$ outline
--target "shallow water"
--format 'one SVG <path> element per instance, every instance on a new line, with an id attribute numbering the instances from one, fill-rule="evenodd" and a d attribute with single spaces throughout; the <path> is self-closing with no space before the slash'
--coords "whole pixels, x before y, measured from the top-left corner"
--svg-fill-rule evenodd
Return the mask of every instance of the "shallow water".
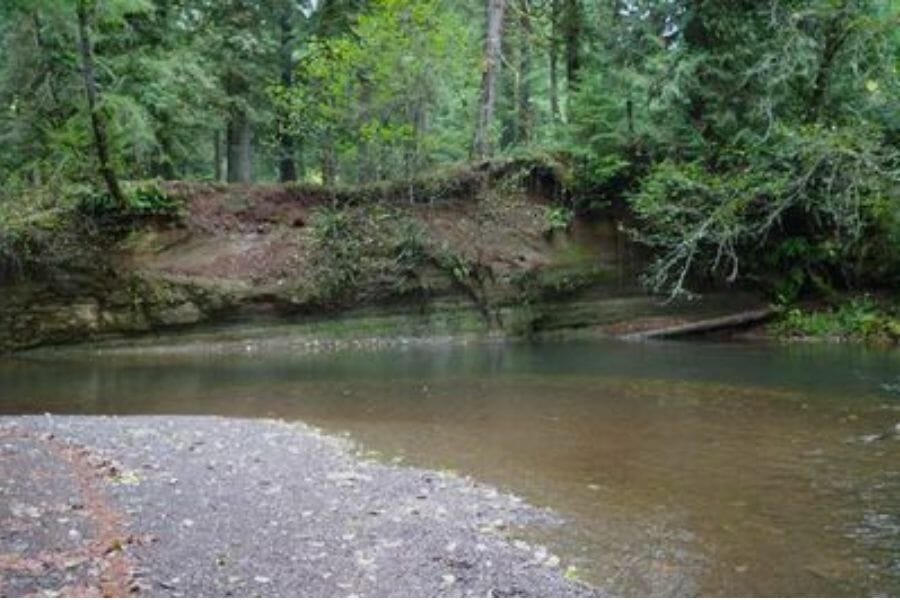
<path id="1" fill-rule="evenodd" d="M 152 353 L 128 357 L 73 350 L 43 358 L 0 360 L 0 412 L 9 414 L 41 412 L 100 414 L 213 414 L 297 418 L 348 435 L 381 457 L 469 474 L 556 509 L 569 518 L 564 529 L 527 534 L 561 556 L 571 573 L 622 595 L 900 595 L 900 439 L 889 433 L 900 420 L 900 353 L 848 347 L 811 345 L 786 347 L 697 342 L 632 344 L 608 341 L 561 341 L 511 344 L 496 342 L 403 345 L 378 349 L 303 354 L 288 349 L 234 356 Z"/>

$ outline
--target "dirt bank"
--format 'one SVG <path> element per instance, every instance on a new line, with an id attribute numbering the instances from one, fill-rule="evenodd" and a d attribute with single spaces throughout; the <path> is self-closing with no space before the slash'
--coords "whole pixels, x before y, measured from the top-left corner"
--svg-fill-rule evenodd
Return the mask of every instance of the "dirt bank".
<path id="1" fill-rule="evenodd" d="M 647 295 L 639 286 L 640 253 L 628 243 L 616 217 L 571 220 L 561 201 L 559 180 L 550 166 L 535 162 L 509 161 L 472 166 L 399 183 L 342 189 L 295 185 L 248 186 L 174 182 L 153 186 L 152 198 L 162 197 L 178 211 L 157 215 L 82 214 L 76 210 L 56 217 L 31 232 L 16 272 L 0 268 L 0 351 L 265 320 L 293 324 L 367 312 L 425 316 L 440 321 L 445 313 L 470 313 L 463 319 L 465 331 L 523 334 L 566 328 L 601 327 L 648 317 L 714 316 L 720 308 L 701 302 L 676 306 Z M 726 312 L 747 306 L 744 298 L 723 307 Z"/>
<path id="2" fill-rule="evenodd" d="M 513 539 L 518 527 L 558 527 L 560 517 L 472 481 L 448 474 L 379 464 L 359 459 L 345 440 L 324 435 L 303 426 L 278 422 L 199 417 L 159 417 L 99 418 L 46 416 L 0 419 L 1 480 L 0 594 L 130 594 L 148 596 L 591 596 L 598 592 L 567 579 L 559 559 L 543 549 Z"/>

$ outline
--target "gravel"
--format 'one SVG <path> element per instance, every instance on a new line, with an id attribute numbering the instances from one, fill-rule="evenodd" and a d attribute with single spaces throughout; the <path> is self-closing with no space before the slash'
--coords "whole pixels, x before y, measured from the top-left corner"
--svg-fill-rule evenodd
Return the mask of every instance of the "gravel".
<path id="1" fill-rule="evenodd" d="M 122 588 L 142 596 L 594 596 L 598 591 L 566 577 L 560 559 L 543 548 L 513 538 L 521 528 L 560 526 L 560 517 L 493 488 L 456 475 L 371 462 L 360 457 L 350 441 L 295 423 L 203 417 L 43 417 L 0 418 L 0 500 L 0 522 L 19 524 L 0 530 L 0 595 L 105 592 Z M 83 549 L 87 558 L 73 567 L 72 547 Z M 121 581 L 122 560 L 128 563 L 127 581 Z"/>

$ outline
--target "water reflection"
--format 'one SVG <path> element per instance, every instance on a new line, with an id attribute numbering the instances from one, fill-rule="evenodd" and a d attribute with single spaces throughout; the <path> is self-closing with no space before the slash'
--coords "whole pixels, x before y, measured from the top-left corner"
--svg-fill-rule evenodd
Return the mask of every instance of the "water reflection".
<path id="1" fill-rule="evenodd" d="M 109 414 L 175 414 L 198 413 L 299 418 L 335 431 L 347 431 L 368 448 L 418 464 L 461 471 L 497 483 L 571 517 L 565 530 L 530 533 L 577 567 L 584 576 L 620 594 L 827 595 L 900 594 L 900 441 L 888 435 L 868 443 L 866 436 L 889 430 L 900 418 L 900 397 L 890 389 L 900 374 L 899 354 L 835 346 L 764 347 L 721 344 L 620 344 L 612 342 L 567 341 L 554 343 L 411 346 L 382 350 L 315 354 L 268 352 L 243 356 L 153 355 L 124 358 L 70 353 L 47 359 L 0 361 L 0 410 L 7 413 L 42 412 Z"/>

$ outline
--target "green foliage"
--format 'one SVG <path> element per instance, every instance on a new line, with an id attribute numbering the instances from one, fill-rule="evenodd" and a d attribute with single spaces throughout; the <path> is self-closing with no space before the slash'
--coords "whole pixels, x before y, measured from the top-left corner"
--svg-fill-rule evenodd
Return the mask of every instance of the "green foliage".
<path id="1" fill-rule="evenodd" d="M 725 2 L 668 0 L 550 2 L 510 0 L 507 5 L 494 133 L 505 156 L 562 155 L 568 169 L 566 206 L 589 212 L 632 210 L 632 234 L 656 253 L 646 281 L 653 289 L 676 296 L 715 283 L 754 284 L 785 300 L 863 286 L 891 285 L 900 274 L 900 76 L 900 6 L 888 0 L 777 0 Z M 522 185 L 510 170 L 505 179 L 476 164 L 455 178 L 419 176 L 424 170 L 465 160 L 469 153 L 483 68 L 484 0 L 267 0 L 263 2 L 191 0 L 105 0 L 90 3 L 101 112 L 107 122 L 112 166 L 122 180 L 220 177 L 229 149 L 255 156 L 255 178 L 273 180 L 283 159 L 295 159 L 302 180 L 337 184 L 332 195 L 343 204 L 361 204 L 371 199 L 404 198 L 416 204 L 477 195 L 486 183 L 500 187 Z M 0 182 L 4 215 L 0 223 L 6 255 L 21 255 L 26 233 L 53 229 L 31 227 L 29 219 L 46 224 L 70 212 L 73 204 L 118 227 L 146 218 L 176 218 L 179 206 L 150 184 L 127 185 L 128 207 L 112 208 L 98 188 L 95 152 L 79 61 L 74 0 L 10 0 L 0 4 Z M 408 239 L 402 248 L 373 247 L 384 264 L 418 255 L 414 234 L 351 212 L 348 223 L 322 223 L 321 247 L 332 259 L 335 298 L 360 277 L 353 259 L 371 253 L 370 239 Z M 564 229 L 572 216 L 562 207 L 547 212 L 547 232 Z M 238 132 L 249 132 L 250 149 L 241 145 Z"/>
<path id="2" fill-rule="evenodd" d="M 843 302 L 832 308 L 823 310 L 804 310 L 800 308 L 792 308 L 785 311 L 773 327 L 776 334 L 785 337 L 797 337 L 853 339 L 892 343 L 900 343 L 900 312 L 897 304 L 880 304 L 872 298 L 866 296 Z"/>
<path id="3" fill-rule="evenodd" d="M 644 8 L 621 13 L 622 26 L 599 36 L 597 60 L 573 98 L 568 145 L 579 164 L 579 189 L 589 191 L 587 209 L 598 199 L 626 199 L 639 220 L 630 230 L 636 239 L 654 249 L 656 258 L 647 273 L 646 282 L 654 290 L 677 296 L 711 283 L 753 282 L 781 298 L 888 282 L 900 275 L 900 239 L 897 235 L 900 212 L 900 153 L 896 141 L 898 90 L 898 8 L 883 2 L 792 2 L 739 3 L 729 7 L 716 3 L 647 2 Z"/>
<path id="4" fill-rule="evenodd" d="M 161 217 L 174 220 L 180 216 L 183 210 L 182 202 L 174 196 L 167 194 L 156 181 L 143 181 L 139 182 L 127 182 L 122 186 L 126 201 L 126 207 L 120 207 L 108 193 L 98 191 L 83 193 L 78 202 L 78 209 L 83 214 L 89 216 L 106 225 L 126 222 L 132 224 L 151 217 Z"/>
<path id="5" fill-rule="evenodd" d="M 90 243 L 86 241 L 93 234 L 78 217 L 76 207 L 79 199 L 89 192 L 90 188 L 76 184 L 68 184 L 64 186 L 35 186 L 26 182 L 10 181 L 0 194 L 0 282 L 23 276 L 40 276 L 47 270 L 59 265 L 65 266 L 90 250 Z"/>
<path id="6" fill-rule="evenodd" d="M 400 211 L 381 204 L 340 208 L 319 207 L 314 214 L 311 226 L 315 269 L 312 275 L 315 300 L 326 306 L 340 305 L 356 299 L 356 293 L 366 282 L 390 281 L 393 287 L 387 293 L 400 295 L 421 290 L 417 269 L 428 261 L 429 255 L 425 245 L 425 236 L 418 225 Z"/>
<path id="7" fill-rule="evenodd" d="M 435 254 L 435 261 L 438 266 L 451 276 L 454 281 L 458 284 L 467 287 L 477 271 L 477 265 L 466 257 L 452 251 L 448 248 L 442 248 Z"/>
<path id="8" fill-rule="evenodd" d="M 459 124 L 471 121 L 464 102 L 475 87 L 476 45 L 471 44 L 470 29 L 445 0 L 379 0 L 349 24 L 347 31 L 339 35 L 313 37 L 304 47 L 297 71 L 300 84 L 290 89 L 273 88 L 276 101 L 291 114 L 292 130 L 304 139 L 311 140 L 331 156 L 336 175 L 346 182 L 364 182 L 389 178 L 410 178 L 426 165 L 463 159 L 470 128 Z M 317 176 L 327 179 L 324 164 Z"/>
<path id="9" fill-rule="evenodd" d="M 658 256 L 647 279 L 654 290 L 666 290 L 675 295 L 687 292 L 688 275 L 697 274 L 734 282 L 743 268 L 770 283 L 774 293 L 791 299 L 803 292 L 877 282 L 890 276 L 900 259 L 896 236 L 897 202 L 895 194 L 900 154 L 858 130 L 807 128 L 780 129 L 766 146 L 739 149 L 721 158 L 716 172 L 699 162 L 683 163 L 664 161 L 653 169 L 632 199 L 632 206 L 641 221 L 634 237 L 658 250 Z"/>
<path id="10" fill-rule="evenodd" d="M 563 232 L 568 230 L 575 216 L 573 211 L 567 207 L 559 206 L 545 207 L 545 217 L 546 223 L 545 232 L 549 235 L 558 232 Z"/>

